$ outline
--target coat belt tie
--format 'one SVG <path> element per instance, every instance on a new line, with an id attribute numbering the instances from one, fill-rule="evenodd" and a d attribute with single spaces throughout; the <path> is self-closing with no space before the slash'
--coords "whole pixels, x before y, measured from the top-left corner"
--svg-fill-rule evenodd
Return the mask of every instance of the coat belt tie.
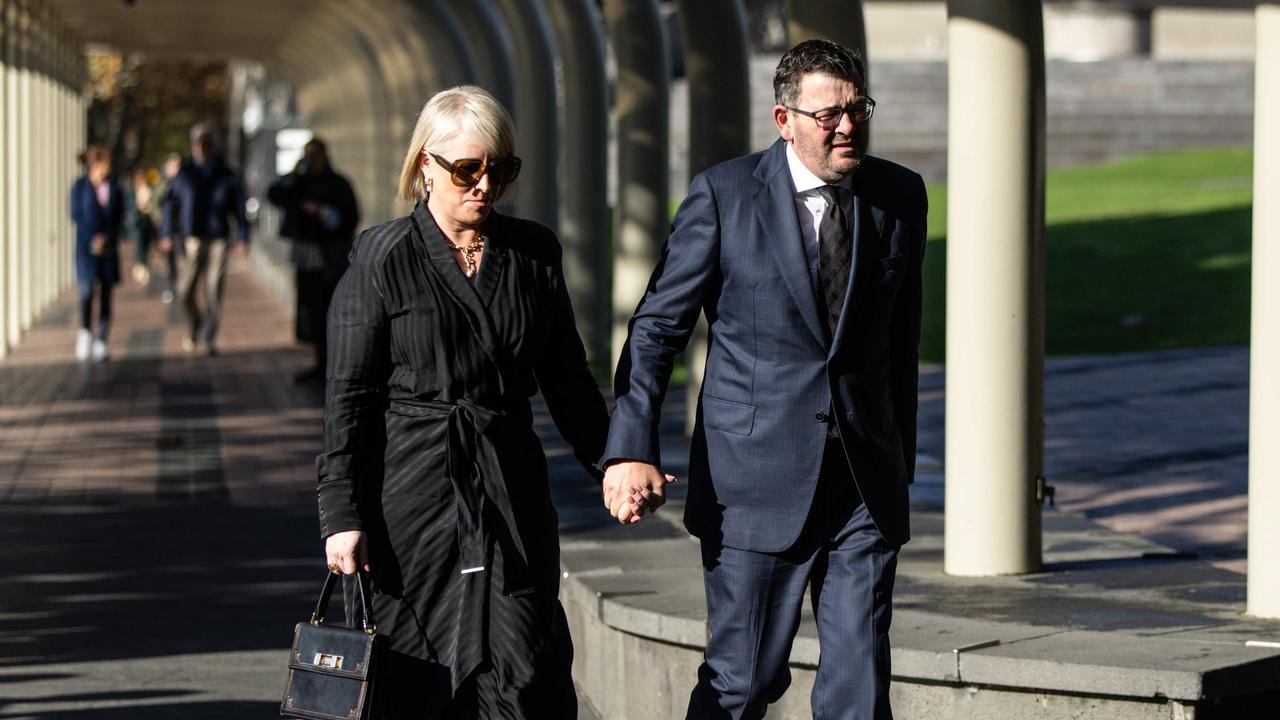
<path id="1" fill-rule="evenodd" d="M 406 404 L 447 415 L 446 454 L 446 471 L 453 488 L 457 513 L 457 532 L 463 588 L 458 600 L 451 668 L 454 692 L 488 656 L 487 623 L 492 564 L 495 537 L 491 507 L 507 526 L 507 534 L 518 557 L 504 557 L 504 585 L 517 588 L 508 594 L 521 595 L 531 593 L 526 572 L 528 559 L 514 516 L 514 512 L 495 446 L 488 432 L 508 412 L 463 398 L 453 401 L 419 401 Z"/>

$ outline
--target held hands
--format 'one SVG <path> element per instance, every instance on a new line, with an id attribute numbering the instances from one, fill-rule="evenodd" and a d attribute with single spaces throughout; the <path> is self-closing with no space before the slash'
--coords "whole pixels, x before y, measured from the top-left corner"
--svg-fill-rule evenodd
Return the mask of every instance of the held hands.
<path id="1" fill-rule="evenodd" d="M 665 502 L 666 485 L 676 482 L 676 477 L 662 472 L 652 464 L 636 461 L 621 461 L 610 464 L 606 469 L 602 489 L 604 505 L 621 524 L 632 524 L 640 521 L 645 511 L 656 512 Z"/>
<path id="2" fill-rule="evenodd" d="M 333 572 L 345 575 L 355 575 L 358 567 L 368 572 L 370 571 L 365 535 L 362 531 L 355 530 L 335 533 L 327 538 L 325 548 L 328 567 Z"/>

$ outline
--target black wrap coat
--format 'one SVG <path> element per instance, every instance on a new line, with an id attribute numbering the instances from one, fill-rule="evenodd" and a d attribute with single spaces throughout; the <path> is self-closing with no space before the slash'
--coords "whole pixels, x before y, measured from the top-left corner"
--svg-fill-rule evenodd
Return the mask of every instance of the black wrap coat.
<path id="1" fill-rule="evenodd" d="M 588 367 L 562 274 L 560 248 L 553 233 L 541 225 L 493 213 L 483 225 L 487 246 L 474 284 L 464 276 L 428 210 L 420 203 L 411 215 L 364 231 L 354 244 L 350 266 L 334 294 L 328 320 L 329 352 L 323 453 L 317 459 L 321 535 L 363 529 L 368 537 L 379 632 L 389 636 L 393 657 L 404 658 L 395 690 L 434 696 L 428 703 L 476 689 L 462 687 L 474 673 L 503 695 L 501 717 L 532 717 L 574 701 L 569 669 L 572 653 L 559 595 L 557 516 L 550 497 L 545 455 L 531 422 L 530 399 L 540 389 L 556 426 L 585 468 L 599 480 L 595 465 L 604 449 L 608 422 L 607 408 Z"/>

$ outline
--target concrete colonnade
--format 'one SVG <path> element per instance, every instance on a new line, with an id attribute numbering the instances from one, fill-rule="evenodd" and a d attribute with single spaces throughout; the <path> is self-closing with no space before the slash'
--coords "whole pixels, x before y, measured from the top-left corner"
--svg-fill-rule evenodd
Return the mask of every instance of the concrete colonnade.
<path id="1" fill-rule="evenodd" d="M 474 49 L 475 71 L 475 82 L 489 91 L 506 107 L 515 108 L 515 65 L 514 44 L 501 15 L 493 5 L 493 0 L 447 0 L 447 5 L 452 11 L 466 36 L 468 46 Z"/>
<path id="2" fill-rule="evenodd" d="M 740 0 L 680 0 L 679 9 L 684 45 L 689 107 L 689 173 L 691 177 L 718 163 L 750 152 L 750 109 L 749 46 L 746 11 Z M 705 317 L 700 317 L 697 328 L 685 355 L 689 378 L 686 394 L 686 432 L 691 434 L 696 420 L 697 400 L 701 390 L 707 352 L 707 329 Z"/>
<path id="3" fill-rule="evenodd" d="M 1258 4 L 1255 17 L 1257 38 L 1255 79 L 1254 212 L 1252 251 L 1249 474 L 1247 612 L 1260 617 L 1280 618 L 1280 535 L 1280 443 L 1280 375 L 1280 288 L 1274 280 L 1280 271 L 1280 209 L 1275 200 L 1280 197 L 1280 144 L 1275 129 L 1280 126 L 1280 2 L 1269 0 Z"/>
<path id="4" fill-rule="evenodd" d="M 832 41 L 861 52 L 865 60 L 870 60 L 867 56 L 867 35 L 862 1 L 833 3 L 823 0 L 787 0 L 788 22 L 788 36 L 791 45 L 810 38 L 820 38 Z M 863 77 L 864 82 L 869 83 L 869 77 Z"/>
<path id="5" fill-rule="evenodd" d="M 610 356 L 610 277 L 607 190 L 608 104 L 602 17 L 591 0 L 552 0 L 547 4 L 556 39 L 563 90 L 559 153 L 560 179 L 559 236 L 564 252 L 564 278 L 573 299 L 577 324 L 589 357 L 599 363 Z"/>
<path id="6" fill-rule="evenodd" d="M 615 364 L 625 342 L 629 318 L 643 295 L 668 230 L 669 63 L 666 39 L 656 0 L 604 0 L 603 7 L 617 63 L 615 111 L 618 163 L 617 202 L 614 209 L 613 236 L 613 319 L 611 364 Z"/>
<path id="7" fill-rule="evenodd" d="M 957 575 L 996 575 L 1035 572 L 1041 565 L 1040 500 L 1043 445 L 1043 264 L 1045 116 L 1042 4 L 1013 0 L 948 0 L 949 86 L 946 418 L 945 571 Z"/>
<path id="8" fill-rule="evenodd" d="M 0 43 L 0 184 L 0 355 L 4 357 L 36 319 L 74 279 L 73 261 L 74 228 L 69 218 L 69 189 L 78 172 L 75 156 L 83 147 L 87 103 L 78 90 L 86 74 L 78 43 L 52 9 L 41 0 L 1 0 L 0 22 L 3 26 Z"/>
<path id="9" fill-rule="evenodd" d="M 557 175 L 560 142 L 555 75 L 557 51 L 555 38 L 545 6 L 540 0 L 496 0 L 496 5 L 509 30 L 515 62 L 515 104 L 509 108 L 515 120 L 518 150 L 523 160 L 523 166 L 514 199 L 520 216 L 540 223 L 555 230 L 559 223 L 559 179 Z"/>

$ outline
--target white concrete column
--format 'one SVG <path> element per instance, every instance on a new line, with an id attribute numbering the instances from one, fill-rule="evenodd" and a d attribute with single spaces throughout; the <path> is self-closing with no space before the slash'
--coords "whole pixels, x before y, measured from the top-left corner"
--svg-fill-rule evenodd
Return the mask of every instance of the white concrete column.
<path id="1" fill-rule="evenodd" d="M 0 0 L 0 359 L 7 357 L 9 349 L 8 332 L 8 292 L 6 287 L 10 280 L 8 271 L 10 236 L 7 219 L 11 212 L 8 201 L 10 182 L 8 175 L 8 121 L 9 103 L 8 88 L 9 62 L 8 47 L 11 39 L 10 35 L 8 10 L 9 0 Z"/>
<path id="2" fill-rule="evenodd" d="M 551 24 L 541 0 L 497 0 L 497 6 L 503 17 L 512 40 L 516 65 L 515 107 L 511 108 L 516 125 L 518 152 L 523 161 L 521 175 L 516 187 L 515 202 L 520 216 L 540 223 L 554 230 L 559 226 L 558 159 L 558 120 L 555 61 L 557 52 Z"/>
<path id="3" fill-rule="evenodd" d="M 71 237 L 66 233 L 67 201 L 68 186 L 65 182 L 65 164 L 67 137 L 65 126 L 65 97 L 69 81 L 66 54 L 66 36 L 60 32 L 57 36 L 57 44 L 55 50 L 55 75 L 54 94 L 52 99 L 53 115 L 50 126 L 53 130 L 53 177 L 52 181 L 54 209 L 53 214 L 55 243 L 52 250 L 51 261 L 52 292 L 55 300 L 63 290 L 63 258 L 67 255 Z"/>
<path id="4" fill-rule="evenodd" d="M 1041 3 L 1024 0 L 949 0 L 949 98 L 946 410 L 945 571 L 950 574 L 974 576 L 1035 572 L 1041 565 L 1040 505 L 1036 490 L 1042 471 L 1043 282 L 1044 104 L 1043 21 Z"/>
<path id="5" fill-rule="evenodd" d="M 56 276 L 55 280 L 56 290 L 59 295 L 67 289 L 67 273 L 73 240 L 72 230 L 69 219 L 69 189 L 72 179 L 69 175 L 69 160 L 74 153 L 71 143 L 71 133 L 68 125 L 70 92 L 73 86 L 71 57 L 72 38 L 64 33 L 61 38 L 60 61 L 61 83 L 58 88 L 56 125 L 58 142 L 55 154 L 57 171 L 56 192 L 59 239 L 55 254 Z"/>
<path id="6" fill-rule="evenodd" d="M 21 220 L 23 209 L 20 189 L 21 177 L 20 156 L 21 96 L 20 92 L 21 76 L 20 60 L 21 26 L 16 0 L 5 0 L 6 33 L 5 66 L 5 129 L 6 163 L 0 171 L 6 175 L 5 192 L 5 215 L 2 220 L 7 239 L 4 282 L 5 344 L 11 347 L 19 341 L 21 333 Z"/>
<path id="7" fill-rule="evenodd" d="M 32 176 L 33 167 L 32 146 L 32 127 L 33 87 L 31 63 L 33 59 L 31 34 L 35 31 L 26 1 L 20 3 L 19 37 L 21 42 L 19 64 L 20 69 L 19 78 L 18 152 L 17 156 L 19 201 L 20 205 L 18 286 L 19 290 L 19 321 L 22 332 L 30 327 L 33 319 L 33 227 L 34 202 Z"/>
<path id="8" fill-rule="evenodd" d="M 681 0 L 679 7 L 688 86 L 689 116 L 689 178 L 716 164 L 748 153 L 750 149 L 750 101 L 749 46 L 746 12 L 740 0 Z M 684 354 L 689 381 L 686 391 L 686 435 L 693 435 L 697 414 L 697 401 L 701 391 L 708 349 L 706 318 L 699 318 L 696 330 Z"/>
<path id="9" fill-rule="evenodd" d="M 656 0 L 604 0 L 603 7 L 617 65 L 615 110 L 618 163 L 618 196 L 614 214 L 613 333 L 611 361 L 615 364 L 626 339 L 628 322 L 643 295 L 669 230 L 668 161 L 669 127 L 669 64 L 666 38 Z"/>
<path id="10" fill-rule="evenodd" d="M 1258 617 L 1280 618 L 1280 517 L 1280 392 L 1280 288 L 1274 280 L 1280 271 L 1280 199 L 1280 141 L 1276 137 L 1276 128 L 1280 126 L 1280 1 L 1259 2 L 1255 15 L 1256 29 L 1254 177 L 1252 267 L 1249 482 L 1247 593 L 1247 612 Z"/>
<path id="11" fill-rule="evenodd" d="M 559 51 L 558 67 L 562 77 L 562 122 L 560 130 L 560 188 L 559 237 L 564 250 L 564 271 L 580 334 L 592 363 L 610 363 L 609 265 L 607 183 L 608 113 L 602 17 L 591 0 L 550 0 L 547 4 Z"/>
<path id="12" fill-rule="evenodd" d="M 31 180 L 34 184 L 35 214 L 33 218 L 33 291 L 32 320 L 38 319 L 49 303 L 50 295 L 50 278 L 49 273 L 52 209 L 51 185 L 53 172 L 50 142 L 52 135 L 47 129 L 50 118 L 51 70 L 50 58 L 51 42 L 48 6 L 40 5 L 37 12 L 37 19 L 35 71 L 33 75 L 33 112 L 32 133 L 34 162 Z"/>

